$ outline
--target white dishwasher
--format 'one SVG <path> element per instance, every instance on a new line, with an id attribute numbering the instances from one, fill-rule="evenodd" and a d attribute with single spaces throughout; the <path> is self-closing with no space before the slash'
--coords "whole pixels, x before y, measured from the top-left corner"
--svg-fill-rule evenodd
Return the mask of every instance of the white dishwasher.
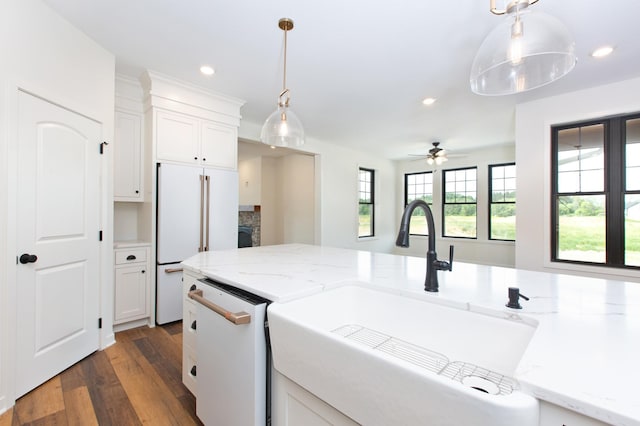
<path id="1" fill-rule="evenodd" d="M 215 426 L 220 425 L 231 426 L 270 425 L 270 398 L 268 374 L 270 362 L 268 343 L 268 328 L 266 322 L 266 309 L 269 301 L 256 295 L 234 287 L 208 279 L 201 279 L 201 289 L 190 292 L 189 297 L 198 302 L 197 313 L 198 336 L 197 341 L 197 392 L 196 413 L 205 425 Z"/>

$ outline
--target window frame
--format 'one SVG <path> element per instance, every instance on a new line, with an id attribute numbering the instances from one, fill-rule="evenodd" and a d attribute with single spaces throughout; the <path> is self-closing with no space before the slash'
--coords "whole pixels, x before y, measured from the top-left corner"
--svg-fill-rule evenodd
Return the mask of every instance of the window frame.
<path id="1" fill-rule="evenodd" d="M 493 201 L 493 169 L 497 167 L 516 166 L 516 162 L 506 162 L 508 163 L 490 164 L 488 166 L 488 240 L 493 241 L 498 241 L 515 242 L 515 237 L 512 239 L 492 238 L 492 232 L 491 228 L 492 222 L 492 206 L 495 204 L 512 204 L 515 208 L 517 200 L 517 182 L 515 190 L 516 196 L 516 201 L 511 202 L 506 201 L 496 202 Z M 517 177 L 517 169 L 516 171 L 516 179 Z"/>
<path id="2" fill-rule="evenodd" d="M 431 209 L 433 206 L 433 195 L 434 179 L 434 175 L 435 175 L 433 171 L 423 171 L 419 172 L 412 172 L 404 174 L 404 208 L 406 208 L 409 203 L 408 198 L 408 177 L 418 175 L 431 175 L 431 189 L 432 187 L 431 196 L 431 202 L 427 203 Z M 410 235 L 423 236 L 428 236 L 428 234 L 414 233 L 410 233 Z"/>
<path id="3" fill-rule="evenodd" d="M 441 209 L 442 219 L 441 230 L 443 238 L 452 238 L 472 240 L 478 240 L 478 166 L 471 166 L 469 167 L 464 167 L 442 170 L 442 204 Z M 475 200 L 473 203 L 464 202 L 466 203 L 453 203 L 447 202 L 446 195 L 447 191 L 446 172 L 452 172 L 459 171 L 462 170 L 475 170 L 476 174 L 475 183 L 476 183 Z M 446 224 L 446 217 L 445 210 L 447 205 L 474 205 L 476 210 L 475 219 L 475 236 L 471 237 L 465 236 L 454 236 L 445 234 Z"/>
<path id="4" fill-rule="evenodd" d="M 626 190 L 626 124 L 628 120 L 640 119 L 640 112 L 622 114 L 552 126 L 550 130 L 551 134 L 550 219 L 550 260 L 554 263 L 561 263 L 633 270 L 639 270 L 640 266 L 625 265 L 625 227 L 624 204 L 625 196 L 629 194 L 640 194 L 640 190 Z M 605 262 L 584 261 L 558 258 L 559 228 L 557 201 L 559 197 L 573 195 L 579 196 L 598 195 L 605 195 Z M 590 126 L 602 124 L 604 128 L 603 133 L 604 171 L 603 175 L 604 183 L 603 191 L 589 191 L 568 193 L 558 191 L 558 135 L 561 130 Z"/>
<path id="5" fill-rule="evenodd" d="M 370 168 L 363 167 L 358 167 L 358 172 L 358 239 L 371 238 L 376 236 L 375 231 L 375 170 Z M 367 235 L 360 235 L 360 209 L 362 205 L 369 205 L 370 207 L 371 234 Z M 360 187 L 361 182 L 360 175 L 363 171 L 370 174 L 370 181 L 369 202 L 363 202 L 360 196 L 361 192 Z"/>

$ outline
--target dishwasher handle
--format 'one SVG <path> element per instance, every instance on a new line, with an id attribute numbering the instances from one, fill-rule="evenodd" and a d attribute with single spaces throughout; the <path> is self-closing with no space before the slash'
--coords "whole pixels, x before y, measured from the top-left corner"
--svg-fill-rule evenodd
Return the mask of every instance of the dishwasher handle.
<path id="1" fill-rule="evenodd" d="M 236 325 L 249 324 L 251 321 L 251 315 L 243 311 L 235 313 L 229 311 L 221 307 L 206 299 L 203 295 L 203 290 L 198 289 L 189 292 L 187 296 L 192 299 L 213 311 L 218 314 L 222 316 L 227 320 L 231 322 Z"/>

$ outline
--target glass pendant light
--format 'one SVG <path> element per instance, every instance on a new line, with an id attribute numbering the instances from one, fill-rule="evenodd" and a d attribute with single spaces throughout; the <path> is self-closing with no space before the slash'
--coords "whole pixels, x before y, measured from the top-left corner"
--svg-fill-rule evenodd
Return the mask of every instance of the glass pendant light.
<path id="1" fill-rule="evenodd" d="M 264 143 L 271 146 L 285 147 L 300 146 L 304 144 L 304 130 L 300 121 L 294 113 L 289 108 L 290 97 L 289 90 L 286 86 L 287 32 L 293 29 L 294 25 L 292 20 L 288 18 L 283 18 L 279 20 L 278 27 L 284 31 L 284 62 L 283 89 L 278 98 L 278 108 L 266 120 L 262 128 L 260 139 Z"/>
<path id="2" fill-rule="evenodd" d="M 505 9 L 498 10 L 494 0 L 490 0 L 491 12 L 500 15 L 506 15 L 505 20 L 492 31 L 484 40 L 473 62 L 470 78 L 471 91 L 481 95 L 507 95 L 531 90 L 555 81 L 570 72 L 576 64 L 575 45 L 568 31 L 560 21 L 554 17 L 529 10 L 529 6 L 539 0 L 511 0 Z"/>

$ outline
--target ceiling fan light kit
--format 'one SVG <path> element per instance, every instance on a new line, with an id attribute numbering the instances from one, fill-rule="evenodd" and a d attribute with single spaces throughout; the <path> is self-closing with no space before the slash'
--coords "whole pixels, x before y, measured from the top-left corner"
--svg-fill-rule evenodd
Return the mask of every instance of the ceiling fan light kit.
<path id="1" fill-rule="evenodd" d="M 300 121 L 294 112 L 289 109 L 290 97 L 290 92 L 286 84 L 287 48 L 287 33 L 294 28 L 294 24 L 292 20 L 288 18 L 281 18 L 278 23 L 278 27 L 284 31 L 283 89 L 278 98 L 278 107 L 266 120 L 262 128 L 260 138 L 263 143 L 275 147 L 292 147 L 304 145 L 304 129 Z"/>
<path id="2" fill-rule="evenodd" d="M 490 0 L 490 11 L 497 15 L 506 15 L 505 19 L 485 38 L 478 51 L 472 65 L 470 77 L 470 85 L 473 92 L 480 95 L 496 96 L 513 94 L 534 89 L 555 81 L 570 72 L 576 64 L 575 44 L 565 26 L 555 17 L 528 9 L 539 0 L 511 0 L 502 10 L 496 6 L 496 0 Z"/>
<path id="3" fill-rule="evenodd" d="M 440 142 L 433 142 L 433 148 L 430 149 L 427 155 L 427 163 L 430 165 L 437 164 L 435 165 L 440 165 L 444 162 L 448 161 L 448 158 L 446 157 L 446 153 L 444 149 L 439 147 Z"/>

